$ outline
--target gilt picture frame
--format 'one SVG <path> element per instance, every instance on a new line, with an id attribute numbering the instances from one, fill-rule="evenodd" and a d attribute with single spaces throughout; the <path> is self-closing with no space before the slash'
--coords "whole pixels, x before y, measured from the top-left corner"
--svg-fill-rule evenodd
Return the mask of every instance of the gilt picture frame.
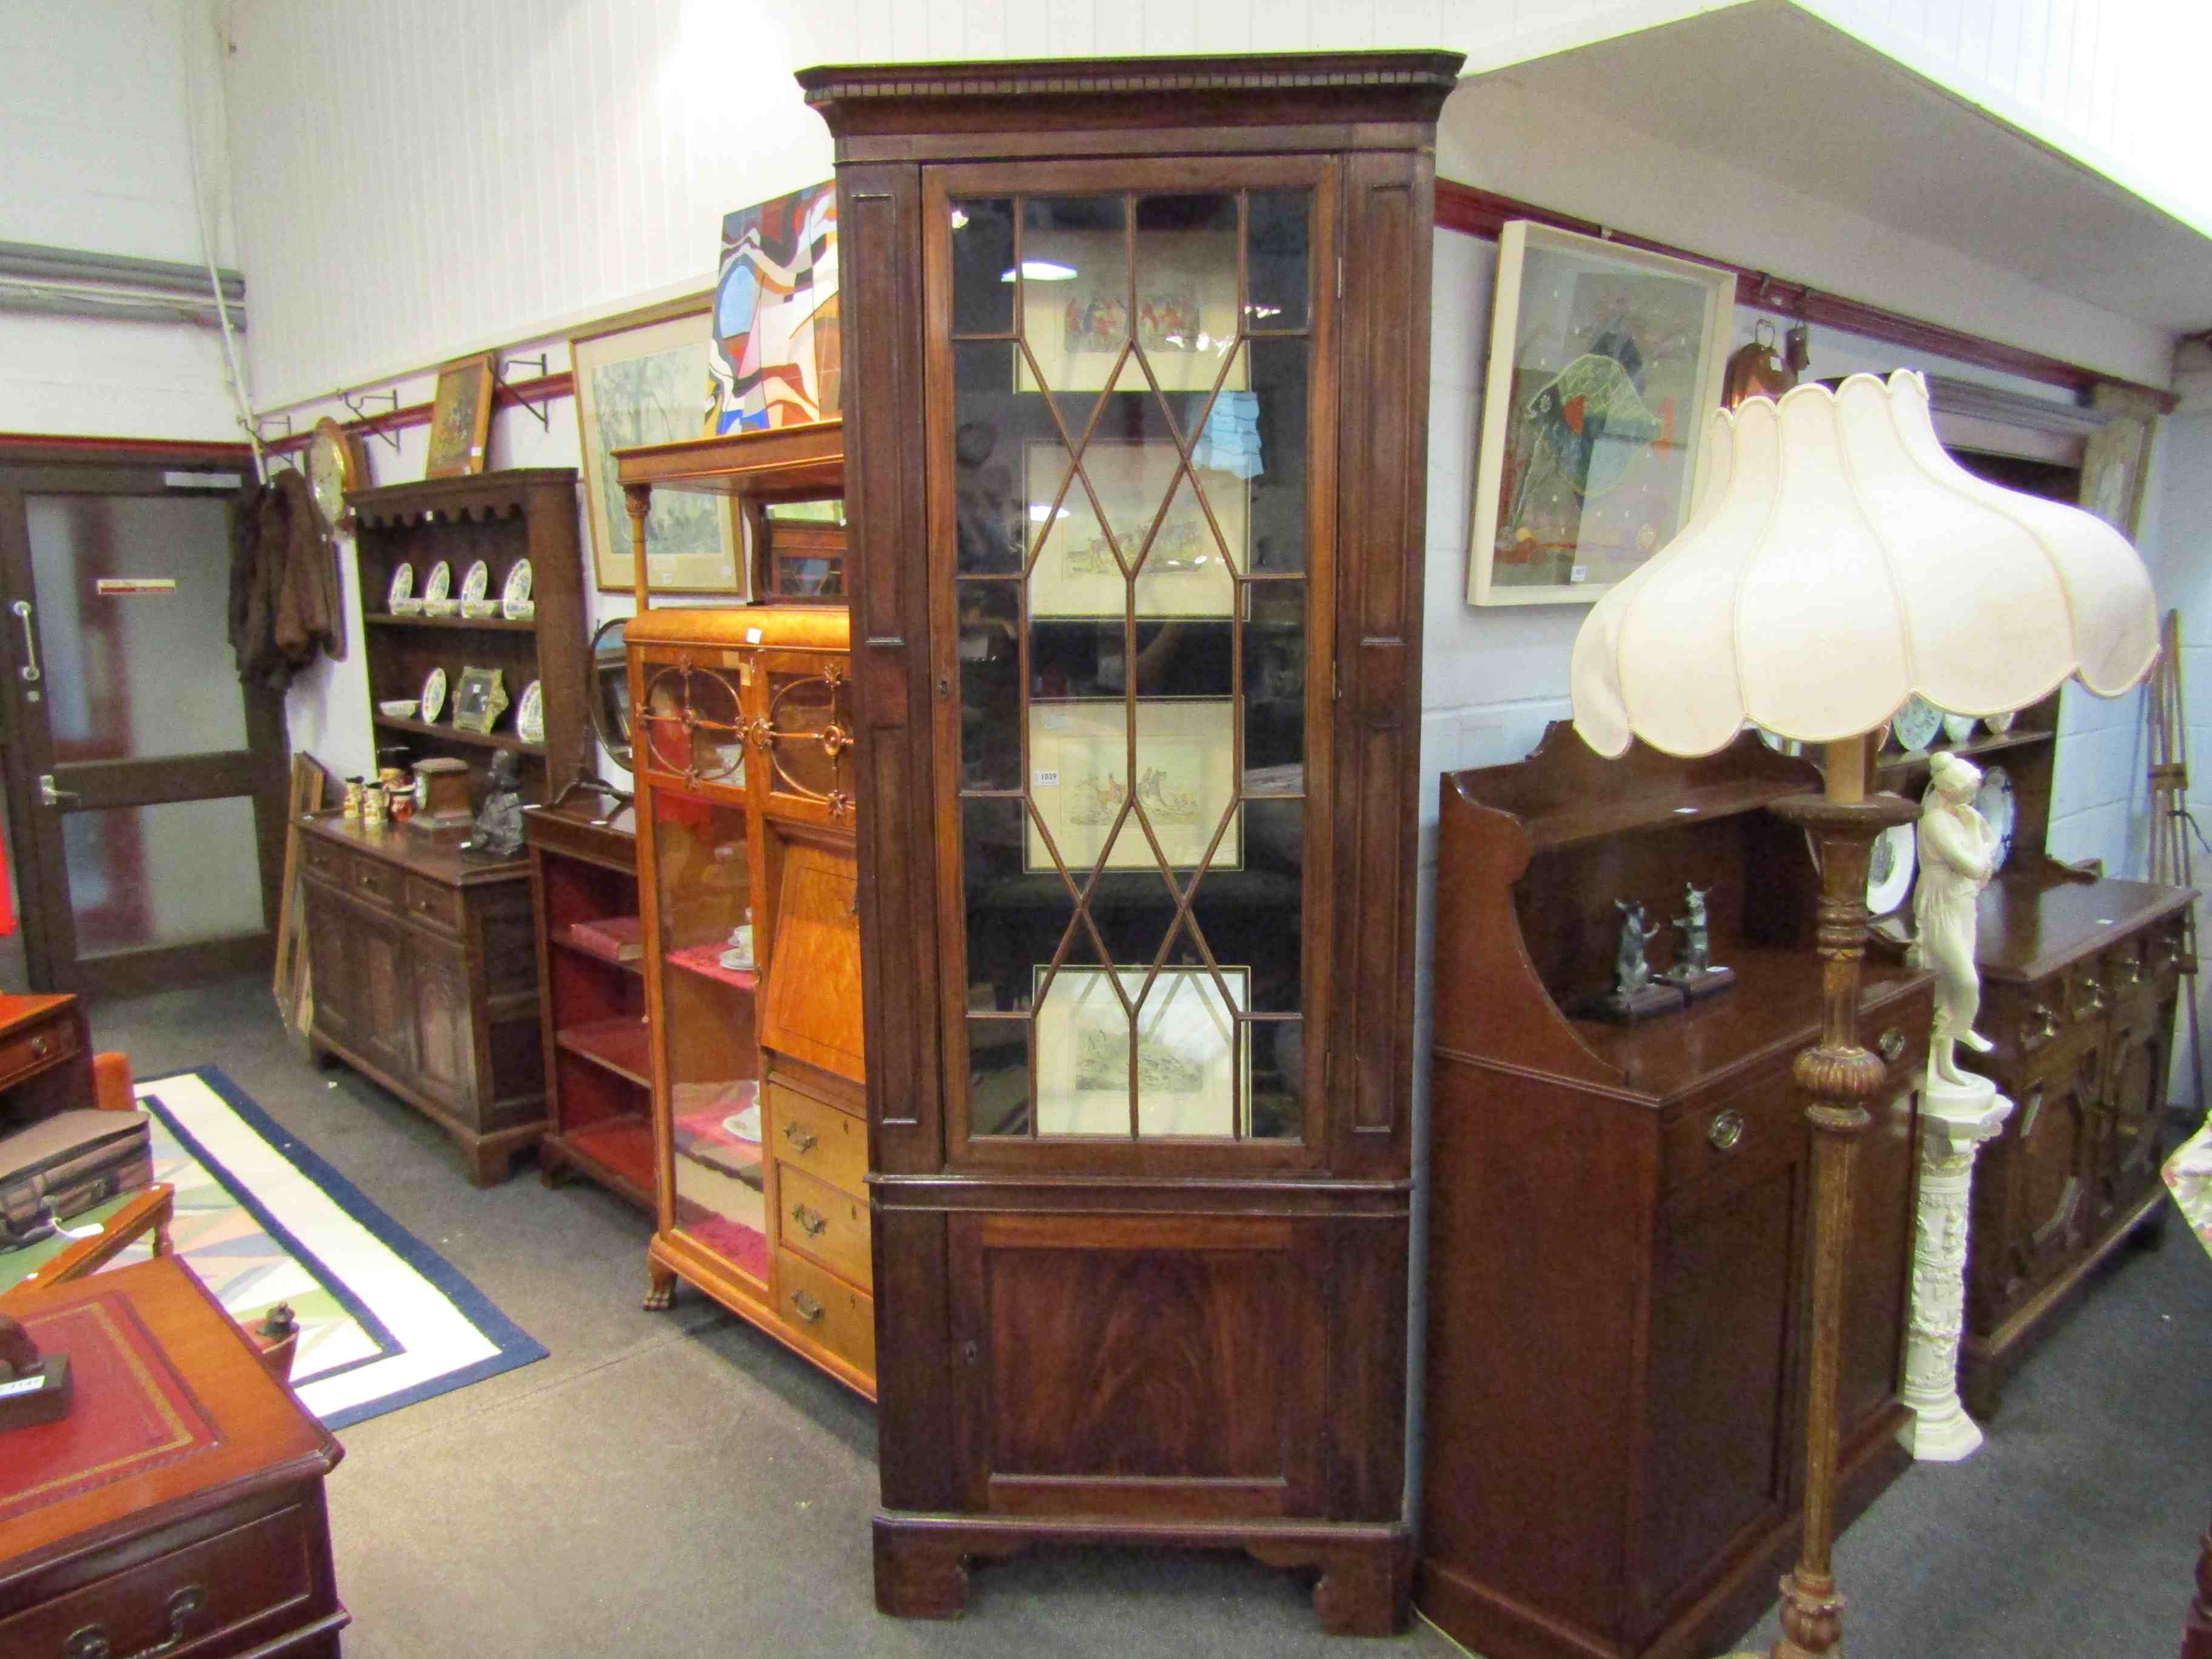
<path id="1" fill-rule="evenodd" d="M 1732 325 L 1736 276 L 1733 272 L 1525 221 L 1510 221 L 1501 232 L 1471 517 L 1468 603 L 1478 605 L 1591 603 L 1669 542 L 1689 517 L 1701 447 L 1720 400 Z"/>
<path id="2" fill-rule="evenodd" d="M 571 337 L 570 347 L 582 477 L 594 584 L 600 592 L 632 592 L 634 561 L 631 523 L 617 474 L 617 449 L 696 440 L 714 398 L 712 295 L 702 293 L 599 322 Z M 743 536 L 735 507 L 723 495 L 661 489 L 653 493 L 647 524 L 648 586 L 653 592 L 738 595 L 746 593 Z"/>
<path id="3" fill-rule="evenodd" d="M 425 477 L 431 479 L 477 475 L 487 470 L 489 437 L 494 397 L 495 353 L 488 351 L 449 362 L 439 368 L 434 393 Z"/>

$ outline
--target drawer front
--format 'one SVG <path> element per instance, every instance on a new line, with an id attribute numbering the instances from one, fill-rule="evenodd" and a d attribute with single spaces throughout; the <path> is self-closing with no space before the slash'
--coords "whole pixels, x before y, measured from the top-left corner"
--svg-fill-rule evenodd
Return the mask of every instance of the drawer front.
<path id="1" fill-rule="evenodd" d="M 400 908 L 404 876 L 398 868 L 368 859 L 355 860 L 350 888 L 356 896 L 386 908 L 396 911 Z"/>
<path id="2" fill-rule="evenodd" d="M 187 1654 L 209 1651 L 211 1640 L 262 1625 L 256 1636 L 271 1635 L 301 1620 L 307 1613 L 314 1582 L 307 1511 L 295 1507 L 148 1561 L 0 1622 L 0 1655 L 58 1656 L 81 1650 L 119 1655 L 177 1650 Z M 225 1643 L 221 1651 L 244 1650 L 246 1642 Z M 98 1646 L 92 1632 L 105 1638 L 106 1647 Z"/>
<path id="3" fill-rule="evenodd" d="M 345 850 L 313 836 L 303 838 L 302 848 L 306 868 L 308 873 L 343 887 L 351 887 L 350 871 L 354 860 Z"/>
<path id="4" fill-rule="evenodd" d="M 66 1018 L 56 1018 L 15 1035 L 0 1048 L 0 1087 L 6 1086 L 76 1053 L 78 1047 L 75 1023 Z"/>
<path id="5" fill-rule="evenodd" d="M 2031 983 L 1986 986 L 1977 1029 L 1998 1044 L 1995 1060 L 2000 1068 L 2039 1069 L 2059 1064 L 2069 1056 L 2100 1041 L 2105 1027 L 2102 1008 L 2086 1018 L 2079 1017 L 2087 1005 L 2104 999 L 2101 957 L 2070 969 Z"/>
<path id="6" fill-rule="evenodd" d="M 847 1285 L 824 1269 L 787 1249 L 776 1250 L 780 1314 L 790 1327 L 805 1334 L 872 1376 L 875 1372 L 875 1334 L 872 1297 Z"/>
<path id="7" fill-rule="evenodd" d="M 447 933 L 458 935 L 462 929 L 464 915 L 460 892 L 411 875 L 404 880 L 404 898 L 405 914 L 411 918 Z"/>
<path id="8" fill-rule="evenodd" d="M 1765 1164 L 1778 1156 L 1795 1157 L 1804 1138 L 1803 1101 L 1791 1083 L 1786 1061 L 1741 1085 L 1696 1103 L 1674 1115 L 1662 1128 L 1662 1189 L 1670 1191 L 1708 1176 Z"/>
<path id="9" fill-rule="evenodd" d="M 866 1200 L 842 1193 L 780 1159 L 778 1168 L 779 1236 L 784 1244 L 823 1262 L 856 1285 L 866 1287 L 871 1285 L 871 1221 Z"/>
<path id="10" fill-rule="evenodd" d="M 766 1086 L 769 1141 L 778 1159 L 787 1167 L 805 1171 L 846 1194 L 865 1199 L 867 1156 L 866 1124 L 850 1115 L 771 1080 Z"/>

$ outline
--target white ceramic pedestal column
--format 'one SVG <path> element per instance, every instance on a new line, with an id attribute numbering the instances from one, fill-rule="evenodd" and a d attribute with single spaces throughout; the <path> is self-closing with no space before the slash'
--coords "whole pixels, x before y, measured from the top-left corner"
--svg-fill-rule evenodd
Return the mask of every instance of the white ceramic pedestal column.
<path id="1" fill-rule="evenodd" d="M 1982 1444 L 1983 1434 L 1966 1412 L 1956 1388 L 1959 1347 L 1963 1329 L 1966 1265 L 1972 1173 L 1978 1146 L 1996 1135 L 2014 1108 L 1990 1079 L 1971 1076 L 1964 1086 L 1939 1079 L 1930 1070 L 1923 1096 L 1920 1180 L 1903 1401 L 1916 1415 L 1899 1432 L 1899 1439 L 1919 1461 L 1961 1461 Z"/>

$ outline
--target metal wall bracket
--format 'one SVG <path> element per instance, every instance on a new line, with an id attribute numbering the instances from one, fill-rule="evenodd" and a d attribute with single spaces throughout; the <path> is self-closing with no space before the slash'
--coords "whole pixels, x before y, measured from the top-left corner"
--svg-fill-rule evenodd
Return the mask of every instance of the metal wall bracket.
<path id="1" fill-rule="evenodd" d="M 400 441 L 397 434 L 383 429 L 364 407 L 367 403 L 381 399 L 387 412 L 398 410 L 399 394 L 395 388 L 382 392 L 353 393 L 340 390 L 338 396 L 359 424 L 364 426 L 371 434 L 385 441 L 398 453 L 401 447 Z"/>
<path id="2" fill-rule="evenodd" d="M 532 358 L 518 356 L 501 362 L 495 361 L 495 376 L 501 386 L 507 390 L 509 398 L 541 422 L 541 427 L 550 431 L 550 397 L 534 404 L 514 391 L 515 383 L 506 372 L 510 362 L 535 366 L 536 378 L 543 379 L 546 374 L 550 354 L 542 353 Z"/>

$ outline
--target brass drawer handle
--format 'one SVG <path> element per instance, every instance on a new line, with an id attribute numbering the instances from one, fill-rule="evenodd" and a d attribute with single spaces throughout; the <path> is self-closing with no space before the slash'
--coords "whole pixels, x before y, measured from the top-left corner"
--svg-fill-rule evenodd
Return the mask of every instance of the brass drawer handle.
<path id="1" fill-rule="evenodd" d="M 809 1237 L 819 1237 L 830 1224 L 827 1218 L 803 1204 L 793 1204 L 790 1213 L 792 1218 Z"/>
<path id="2" fill-rule="evenodd" d="M 34 1057 L 45 1057 L 50 1051 L 49 1039 L 45 1036 L 41 1035 L 33 1037 L 30 1045 L 31 1051 Z"/>
<path id="3" fill-rule="evenodd" d="M 2086 976 L 2079 985 L 2083 1000 L 2082 1011 L 2085 1015 L 2094 1015 L 2103 1012 L 2107 1006 L 2105 988 L 2100 980 Z"/>
<path id="4" fill-rule="evenodd" d="M 2028 1020 L 2024 1026 L 2021 1040 L 2021 1052 L 2032 1052 L 2056 1036 L 2058 1030 L 2057 1015 L 2048 1006 L 2039 1003 L 2030 1006 Z"/>
<path id="5" fill-rule="evenodd" d="M 1901 1057 L 1906 1046 L 1905 1035 L 1901 1028 L 1891 1027 L 1882 1032 L 1876 1042 L 1877 1050 L 1885 1060 L 1894 1063 Z"/>
<path id="6" fill-rule="evenodd" d="M 817 1143 L 817 1138 L 795 1122 L 787 1121 L 781 1129 L 784 1138 L 801 1153 L 811 1151 Z"/>
<path id="7" fill-rule="evenodd" d="M 1724 1152 L 1733 1149 L 1741 1141 L 1746 1129 L 1746 1121 L 1741 1111 L 1731 1109 L 1718 1113 L 1710 1122 L 1706 1137 L 1709 1143 L 1715 1150 Z"/>
<path id="8" fill-rule="evenodd" d="M 823 1305 L 802 1290 L 793 1292 L 790 1300 L 800 1320 L 809 1323 L 819 1322 L 826 1310 Z"/>
<path id="9" fill-rule="evenodd" d="M 2132 987 L 2141 984 L 2142 978 L 2142 963 L 2138 956 L 2130 954 L 2118 963 L 2119 981 L 2123 987 Z"/>
<path id="10" fill-rule="evenodd" d="M 128 1659 L 152 1659 L 176 1650 L 185 1641 L 188 1625 L 208 1608 L 208 1593 L 204 1586 L 193 1584 L 173 1592 L 166 1604 L 169 1632 L 163 1640 L 138 1650 Z M 80 1627 L 65 1640 L 61 1650 L 62 1659 L 109 1659 L 112 1652 L 112 1642 L 103 1625 L 94 1623 Z"/>

